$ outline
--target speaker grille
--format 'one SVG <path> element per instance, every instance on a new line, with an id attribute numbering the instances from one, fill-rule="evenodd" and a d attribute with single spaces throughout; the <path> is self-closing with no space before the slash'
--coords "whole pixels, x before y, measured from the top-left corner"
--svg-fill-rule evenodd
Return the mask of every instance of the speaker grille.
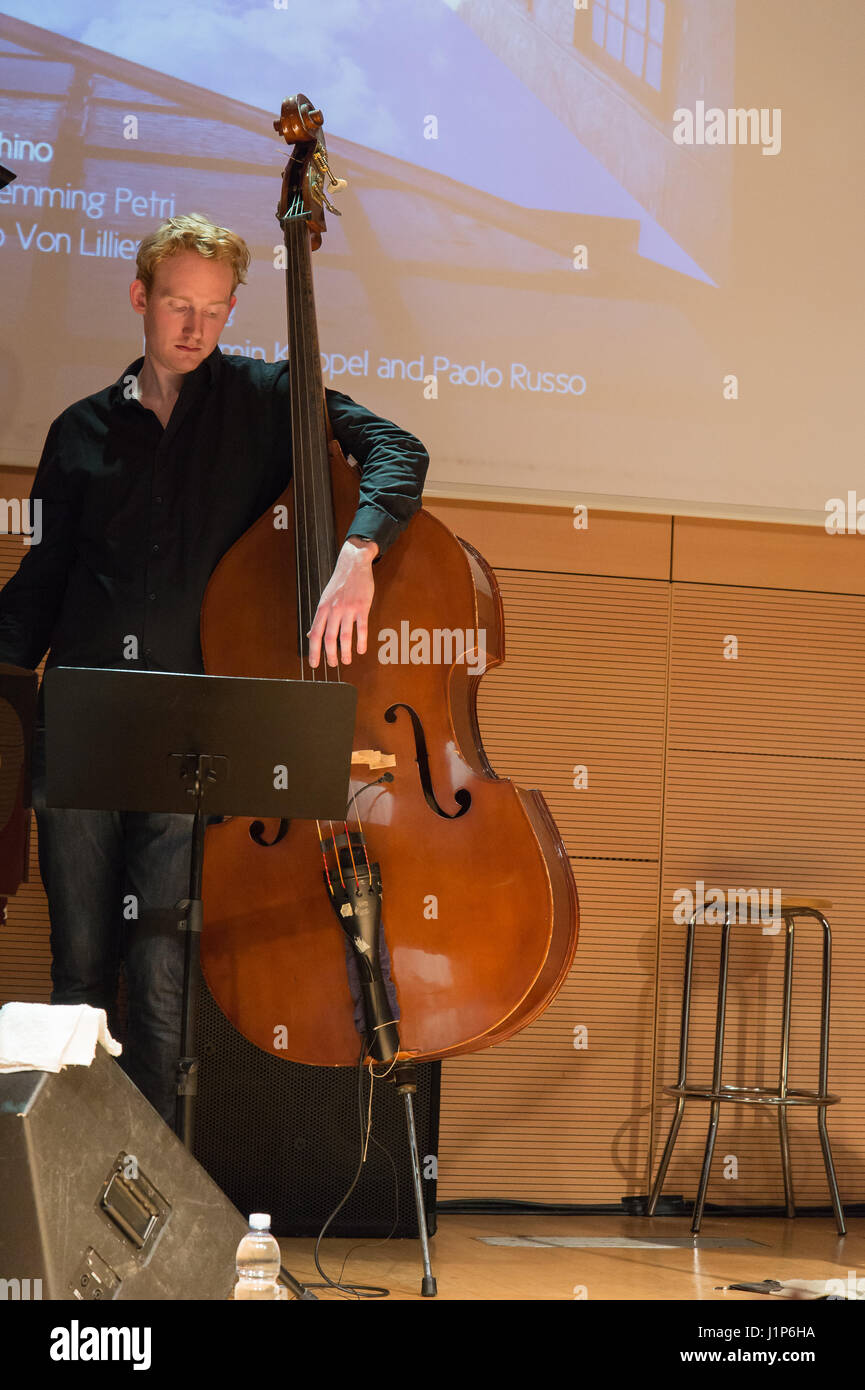
<path id="1" fill-rule="evenodd" d="M 194 1155 L 241 1212 L 268 1211 L 274 1233 L 281 1236 L 316 1236 L 352 1182 L 360 1156 L 357 1068 L 315 1068 L 279 1059 L 251 1044 L 226 1020 L 203 983 L 199 1019 L 200 1077 Z M 381 1148 L 371 1142 L 356 1189 L 327 1230 L 328 1236 L 387 1236 L 397 1217 L 395 1236 L 418 1236 L 404 1101 L 390 1080 L 376 1080 L 373 1093 L 372 1136 L 391 1153 L 398 1178 Z M 441 1063 L 418 1065 L 415 1119 L 428 1227 L 434 1233 Z"/>

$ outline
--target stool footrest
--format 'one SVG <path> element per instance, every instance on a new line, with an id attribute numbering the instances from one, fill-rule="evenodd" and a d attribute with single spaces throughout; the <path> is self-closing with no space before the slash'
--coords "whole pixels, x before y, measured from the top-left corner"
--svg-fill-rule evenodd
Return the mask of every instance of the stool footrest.
<path id="1" fill-rule="evenodd" d="M 780 1106 L 797 1105 L 807 1105 L 826 1106 L 840 1102 L 841 1097 L 832 1093 L 821 1094 L 813 1090 L 788 1089 L 786 1096 L 781 1096 L 778 1088 L 722 1086 L 716 1091 L 710 1086 L 663 1086 L 664 1093 L 675 1097 L 694 1098 L 712 1101 L 729 1101 L 748 1104 L 767 1104 Z"/>

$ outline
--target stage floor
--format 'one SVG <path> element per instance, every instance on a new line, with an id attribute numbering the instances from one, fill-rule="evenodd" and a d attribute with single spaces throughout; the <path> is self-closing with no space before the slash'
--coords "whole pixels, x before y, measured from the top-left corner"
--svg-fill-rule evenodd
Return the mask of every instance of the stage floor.
<path id="1" fill-rule="evenodd" d="M 802 1295 L 812 1299 L 817 1292 L 844 1293 L 859 1281 L 859 1297 L 865 1297 L 865 1218 L 848 1219 L 847 1236 L 840 1238 L 830 1217 L 764 1218 L 704 1217 L 700 1236 L 690 1236 L 690 1218 L 528 1214 L 489 1216 L 442 1214 L 430 1247 L 439 1300 L 622 1300 L 755 1301 L 778 1304 L 779 1296 L 723 1289 L 731 1283 L 772 1281 L 819 1285 Z M 392 1300 L 421 1300 L 420 1243 L 403 1239 L 381 1243 L 328 1238 L 321 1243 L 320 1261 L 329 1278 L 339 1279 L 343 1258 L 355 1246 L 341 1278 L 347 1282 L 387 1286 Z M 303 1239 L 280 1240 L 284 1264 L 302 1283 L 320 1282 L 313 1258 L 314 1241 Z M 338 1298 L 336 1291 L 315 1289 L 320 1298 Z M 841 1281 L 837 1287 L 823 1288 L 827 1280 Z M 563 1243 L 593 1241 L 589 1246 Z M 535 1244 L 550 1239 L 560 1244 Z"/>

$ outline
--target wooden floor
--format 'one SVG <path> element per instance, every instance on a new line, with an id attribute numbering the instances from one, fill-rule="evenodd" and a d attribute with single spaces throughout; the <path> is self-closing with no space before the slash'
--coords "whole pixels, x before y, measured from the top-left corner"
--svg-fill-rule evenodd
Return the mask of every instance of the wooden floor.
<path id="1" fill-rule="evenodd" d="M 437 1232 L 431 1243 L 431 1260 L 440 1300 L 601 1300 L 778 1301 L 776 1296 L 722 1289 L 725 1284 L 773 1279 L 779 1282 L 841 1280 L 847 1287 L 851 1270 L 865 1296 L 865 1218 L 849 1219 L 847 1235 L 840 1239 L 830 1218 L 704 1218 L 700 1237 L 690 1237 L 690 1218 L 584 1215 L 553 1216 L 537 1215 L 481 1216 L 448 1214 L 439 1216 Z M 345 1281 L 386 1286 L 392 1300 L 420 1300 L 420 1243 L 402 1239 L 379 1244 L 329 1238 L 322 1242 L 320 1260 L 327 1276 L 338 1280 L 344 1256 L 355 1247 L 342 1276 Z M 482 1237 L 544 1238 L 549 1237 L 645 1239 L 672 1237 L 687 1241 L 685 1246 L 648 1248 L 615 1246 L 588 1248 L 487 1244 Z M 320 1282 L 313 1260 L 313 1240 L 280 1240 L 285 1265 L 302 1283 Z M 743 1246 L 700 1246 L 700 1240 L 750 1241 Z M 339 1293 L 316 1289 L 319 1298 L 339 1298 Z"/>

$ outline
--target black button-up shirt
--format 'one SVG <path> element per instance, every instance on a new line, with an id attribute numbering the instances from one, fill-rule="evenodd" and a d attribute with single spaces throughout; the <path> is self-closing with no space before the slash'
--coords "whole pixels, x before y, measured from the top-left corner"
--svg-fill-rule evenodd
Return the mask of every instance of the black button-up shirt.
<path id="1" fill-rule="evenodd" d="M 41 503 L 41 539 L 29 549 L 15 575 L 0 592 L 0 661 L 34 669 L 50 647 L 48 665 L 127 667 L 191 673 L 203 672 L 199 635 L 200 610 L 208 580 L 220 558 L 276 500 L 291 478 L 292 462 L 288 364 L 222 355 L 218 348 L 185 379 L 166 428 L 134 398 L 134 382 L 144 362 L 139 358 L 113 385 L 69 407 L 51 424 L 31 494 L 31 527 L 37 500 Z M 332 429 L 346 456 L 352 455 L 361 468 L 360 502 L 348 533 L 376 541 L 383 554 L 418 509 L 429 458 L 420 440 L 337 391 L 325 391 Z"/>

